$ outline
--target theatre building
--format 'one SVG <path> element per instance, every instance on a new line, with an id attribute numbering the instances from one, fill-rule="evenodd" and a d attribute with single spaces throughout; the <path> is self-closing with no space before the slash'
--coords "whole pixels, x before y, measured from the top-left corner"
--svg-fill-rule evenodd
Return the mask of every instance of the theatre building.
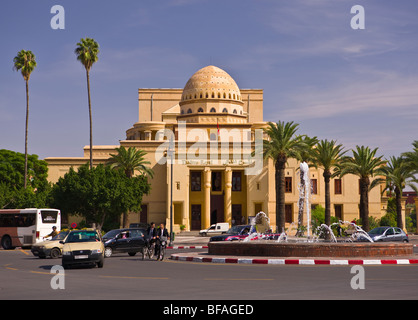
<path id="1" fill-rule="evenodd" d="M 130 223 L 145 222 L 170 223 L 170 189 L 173 188 L 173 217 L 174 231 L 178 231 L 183 224 L 186 230 L 199 230 L 218 222 L 227 222 L 232 225 L 246 223 L 260 211 L 266 212 L 270 217 L 271 225 L 275 226 L 275 175 L 273 161 L 260 159 L 252 152 L 263 137 L 262 129 L 268 124 L 263 119 L 263 89 L 240 89 L 232 77 L 226 71 L 214 66 L 207 66 L 193 74 L 183 89 L 138 89 L 138 121 L 126 131 L 126 136 L 119 146 L 139 148 L 147 152 L 146 160 L 150 161 L 155 176 L 150 180 L 152 192 L 143 198 L 142 212 L 130 214 Z M 351 220 L 359 217 L 359 197 L 358 177 L 348 176 L 331 180 L 332 214 L 344 220 Z M 291 158 L 286 169 L 286 223 L 297 222 L 298 200 L 299 164 Z M 83 157 L 48 157 L 49 180 L 54 183 L 72 167 L 77 167 L 89 161 L 89 147 L 85 146 Z M 325 203 L 325 189 L 321 170 L 312 169 L 310 175 L 312 186 L 312 206 Z M 93 146 L 93 164 L 104 163 L 119 145 Z M 369 202 L 370 214 L 379 218 L 384 211 L 379 188 L 370 191 Z M 172 137 L 174 150 L 174 162 L 171 166 L 169 148 Z M 281 119 L 268 119 L 274 123 Z"/>

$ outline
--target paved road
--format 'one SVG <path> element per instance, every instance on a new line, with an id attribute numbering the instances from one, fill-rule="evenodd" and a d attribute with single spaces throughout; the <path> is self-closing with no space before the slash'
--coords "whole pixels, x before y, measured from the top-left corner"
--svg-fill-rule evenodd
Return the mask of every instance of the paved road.
<path id="1" fill-rule="evenodd" d="M 161 262 L 141 260 L 137 256 L 133 257 L 123 254 L 119 254 L 105 260 L 104 269 L 92 268 L 81 268 L 65 270 L 65 290 L 54 290 L 50 287 L 53 276 L 50 272 L 53 265 L 60 264 L 60 260 L 47 259 L 43 260 L 33 257 L 29 251 L 16 249 L 12 251 L 0 250 L 0 300 L 13 299 L 83 299 L 132 299 L 193 300 L 197 299 L 216 300 L 232 299 L 237 300 L 318 299 L 418 299 L 418 265 L 400 266 L 365 266 L 365 289 L 352 290 L 350 283 L 355 274 L 350 273 L 352 266 L 302 266 L 234 265 L 181 262 L 166 260 Z"/>

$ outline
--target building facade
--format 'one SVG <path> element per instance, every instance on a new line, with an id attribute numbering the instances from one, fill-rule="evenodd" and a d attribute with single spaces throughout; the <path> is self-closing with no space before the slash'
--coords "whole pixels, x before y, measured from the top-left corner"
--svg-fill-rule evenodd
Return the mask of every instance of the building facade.
<path id="1" fill-rule="evenodd" d="M 131 213 L 130 223 L 145 222 L 170 223 L 171 185 L 173 189 L 172 195 L 174 231 L 178 231 L 183 224 L 186 230 L 200 230 L 218 222 L 227 222 L 232 225 L 246 223 L 261 210 L 269 215 L 271 225 L 275 226 L 275 172 L 272 160 L 262 160 L 252 153 L 263 136 L 262 129 L 268 125 L 263 120 L 263 89 L 240 89 L 232 77 L 225 71 L 214 66 L 207 66 L 197 71 L 187 82 L 183 89 L 138 89 L 139 119 L 126 132 L 126 139 L 120 141 L 120 146 L 144 149 L 154 171 L 154 177 L 151 181 L 151 193 L 143 198 L 143 204 L 141 213 Z M 332 179 L 331 184 L 332 214 L 347 222 L 359 217 L 359 186 L 357 177 L 348 175 L 340 179 Z M 297 221 L 298 201 L 299 162 L 290 158 L 286 170 L 286 221 L 289 225 Z M 89 147 L 85 146 L 83 157 L 51 157 L 44 159 L 48 162 L 50 182 L 55 182 L 68 171 L 71 166 L 76 167 L 86 163 L 89 158 Z M 312 206 L 325 204 L 325 189 L 321 170 L 312 169 L 310 175 L 312 186 Z M 104 163 L 119 145 L 93 146 L 93 164 Z M 384 211 L 379 188 L 370 191 L 369 202 L 370 214 L 379 218 Z M 175 148 L 173 166 L 168 150 L 171 145 Z"/>

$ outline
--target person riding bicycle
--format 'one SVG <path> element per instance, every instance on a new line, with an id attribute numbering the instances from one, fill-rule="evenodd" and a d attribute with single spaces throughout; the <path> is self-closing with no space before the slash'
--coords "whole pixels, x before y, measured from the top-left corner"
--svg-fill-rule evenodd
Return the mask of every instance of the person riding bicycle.
<path id="1" fill-rule="evenodd" d="M 165 227 L 164 223 L 161 223 L 159 228 L 156 233 L 156 239 L 155 254 L 157 255 L 159 251 L 163 241 L 165 241 L 168 239 L 170 239 L 168 232 L 168 231 Z M 161 259 L 162 261 L 162 258 Z"/>

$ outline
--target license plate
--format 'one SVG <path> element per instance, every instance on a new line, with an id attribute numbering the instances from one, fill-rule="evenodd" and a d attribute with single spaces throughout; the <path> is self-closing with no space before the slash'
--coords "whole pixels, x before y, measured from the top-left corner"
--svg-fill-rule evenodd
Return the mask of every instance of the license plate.
<path id="1" fill-rule="evenodd" d="M 78 255 L 73 258 L 77 259 L 88 259 L 88 255 Z"/>

